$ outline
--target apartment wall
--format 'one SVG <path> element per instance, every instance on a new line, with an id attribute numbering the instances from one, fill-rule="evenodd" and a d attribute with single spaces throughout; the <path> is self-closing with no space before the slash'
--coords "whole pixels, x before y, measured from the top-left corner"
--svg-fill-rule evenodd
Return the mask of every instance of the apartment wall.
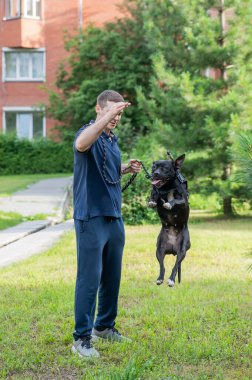
<path id="1" fill-rule="evenodd" d="M 59 63 L 68 56 L 64 48 L 64 36 L 66 32 L 71 35 L 78 33 L 81 24 L 85 28 L 89 23 L 101 26 L 104 22 L 113 20 L 121 14 L 116 4 L 122 0 L 52 0 L 41 0 L 41 20 L 35 19 L 21 18 L 5 20 L 4 1 L 0 1 L 0 47 L 1 57 L 3 54 L 2 48 L 45 48 L 46 72 L 45 81 L 36 82 L 24 81 L 5 81 L 3 77 L 3 60 L 0 58 L 0 131 L 3 127 L 3 107 L 33 107 L 42 103 L 47 103 L 47 94 L 44 87 L 54 88 L 56 73 Z M 47 135 L 50 135 L 54 126 L 57 122 L 47 118 L 46 121 L 46 127 Z M 82 2 L 82 10 L 80 6 Z"/>

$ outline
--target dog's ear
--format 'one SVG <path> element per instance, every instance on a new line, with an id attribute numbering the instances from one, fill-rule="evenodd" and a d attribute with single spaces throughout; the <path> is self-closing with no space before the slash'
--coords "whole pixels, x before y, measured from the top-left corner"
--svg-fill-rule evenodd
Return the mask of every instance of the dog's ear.
<path id="1" fill-rule="evenodd" d="M 180 156 L 175 160 L 175 167 L 176 169 L 180 169 L 180 168 L 182 165 L 185 159 L 185 154 L 184 154 Z"/>

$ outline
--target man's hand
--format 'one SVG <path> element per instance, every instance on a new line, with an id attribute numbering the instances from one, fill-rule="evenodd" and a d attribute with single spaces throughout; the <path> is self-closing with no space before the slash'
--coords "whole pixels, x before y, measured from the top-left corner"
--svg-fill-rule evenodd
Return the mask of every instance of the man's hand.
<path id="1" fill-rule="evenodd" d="M 131 159 L 127 165 L 123 165 L 122 168 L 122 174 L 133 173 L 139 173 L 142 169 L 142 163 L 135 159 Z"/>
<path id="2" fill-rule="evenodd" d="M 106 115 L 106 117 L 109 121 L 115 118 L 115 117 L 123 112 L 123 110 L 131 105 L 129 102 L 115 102 L 117 103 L 112 102 L 108 102 L 107 106 L 104 107 L 101 111 L 99 115 L 99 119 L 105 117 Z"/>

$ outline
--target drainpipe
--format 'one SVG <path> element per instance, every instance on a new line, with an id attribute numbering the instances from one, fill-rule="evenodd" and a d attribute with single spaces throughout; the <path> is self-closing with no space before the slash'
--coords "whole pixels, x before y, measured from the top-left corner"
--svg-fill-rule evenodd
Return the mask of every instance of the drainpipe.
<path id="1" fill-rule="evenodd" d="M 82 31 L 83 28 L 83 0 L 79 0 L 79 26 Z"/>

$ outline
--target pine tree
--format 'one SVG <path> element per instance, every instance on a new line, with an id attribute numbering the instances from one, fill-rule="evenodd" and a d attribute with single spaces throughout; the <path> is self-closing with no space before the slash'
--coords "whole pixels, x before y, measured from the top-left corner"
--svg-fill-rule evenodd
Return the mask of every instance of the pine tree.
<path id="1" fill-rule="evenodd" d="M 199 188 L 203 186 L 210 192 L 215 190 L 222 196 L 224 214 L 229 215 L 233 213 L 231 200 L 236 187 L 233 181 L 233 166 L 231 153 L 233 141 L 233 134 L 235 127 L 242 128 L 238 121 L 247 111 L 240 88 L 240 81 L 245 78 L 251 63 L 249 52 L 241 46 L 240 41 L 241 32 L 248 27 L 249 16 L 242 11 L 244 5 L 235 1 L 230 1 L 225 5 L 224 0 L 208 1 L 185 0 L 180 2 L 159 0 L 158 3 L 151 0 L 145 0 L 145 31 L 156 51 L 152 58 L 155 74 L 152 78 L 150 95 L 146 97 L 139 88 L 138 98 L 142 108 L 148 115 L 148 124 L 154 126 L 153 134 L 159 135 L 159 140 L 168 150 L 191 152 L 191 167 L 187 173 L 199 177 Z M 224 30 L 223 17 L 227 11 L 232 5 L 233 19 L 229 21 L 229 28 Z M 207 68 L 214 68 L 218 78 L 206 77 Z M 209 16 L 212 8 L 218 16 L 213 19 Z M 248 63 L 246 69 L 241 63 L 245 56 Z M 247 82 L 243 86 L 251 92 L 251 84 Z M 248 31 L 247 40 L 251 41 L 251 31 Z M 170 30 L 169 38 L 165 35 Z M 173 24 L 173 33 L 170 32 Z M 252 11 L 246 8 L 248 13 Z"/>

